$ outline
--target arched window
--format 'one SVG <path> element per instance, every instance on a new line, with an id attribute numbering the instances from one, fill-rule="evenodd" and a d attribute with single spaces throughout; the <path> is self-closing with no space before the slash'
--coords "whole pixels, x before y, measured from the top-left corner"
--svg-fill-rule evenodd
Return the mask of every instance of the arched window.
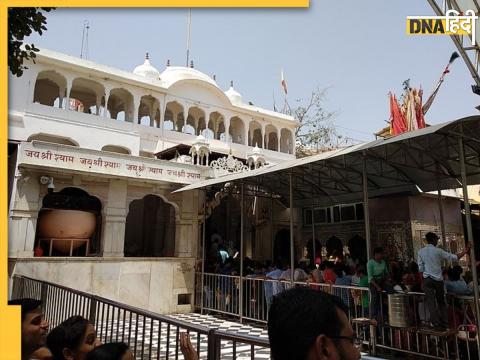
<path id="1" fill-rule="evenodd" d="M 207 127 L 213 132 L 214 138 L 214 139 L 219 140 L 225 139 L 225 117 L 221 114 L 220 113 L 215 111 L 211 113 L 209 118 L 208 125 Z"/>
<path id="2" fill-rule="evenodd" d="M 157 99 L 150 95 L 145 95 L 141 97 L 139 109 L 138 118 L 138 123 L 142 125 L 154 127 L 156 122 L 158 125 L 159 119 L 159 114 L 158 110 L 160 105 L 158 99 Z"/>
<path id="3" fill-rule="evenodd" d="M 283 128 L 281 131 L 280 147 L 280 151 L 284 153 L 293 154 L 293 145 L 294 147 L 293 140 L 293 135 L 291 131 L 289 129 Z"/>
<path id="4" fill-rule="evenodd" d="M 229 133 L 231 137 L 231 141 L 234 143 L 241 144 L 245 145 L 245 127 L 243 121 L 238 117 L 236 116 L 231 118 Z"/>
<path id="5" fill-rule="evenodd" d="M 175 248 L 175 208 L 158 196 L 154 195 L 147 195 L 142 199 L 135 200 L 130 203 L 129 210 L 126 221 L 125 238 L 125 245 L 124 250 L 125 256 L 138 257 L 169 257 L 174 256 Z"/>
<path id="6" fill-rule="evenodd" d="M 79 188 L 71 187 L 67 187 L 58 192 L 50 192 L 43 198 L 42 207 L 39 212 L 38 216 L 35 246 L 35 252 L 36 256 L 89 256 L 100 253 L 99 245 L 100 244 L 102 219 L 101 214 L 102 204 L 98 198 L 90 195 L 85 191 Z"/>
<path id="7" fill-rule="evenodd" d="M 270 124 L 266 126 L 265 133 L 265 147 L 270 150 L 277 151 L 278 151 L 278 140 L 277 129 L 272 125 Z"/>
<path id="8" fill-rule="evenodd" d="M 111 90 L 108 100 L 107 109 L 111 119 L 115 119 L 130 122 L 132 122 L 135 117 L 133 113 L 134 111 L 133 100 L 133 96 L 130 92 L 122 88 L 119 88 Z"/>
<path id="9" fill-rule="evenodd" d="M 79 147 L 79 144 L 70 138 L 58 136 L 47 134 L 39 133 L 41 134 L 35 134 L 30 136 L 27 140 L 29 142 L 34 141 L 34 140 L 52 143 L 57 144 L 75 146 Z"/>
<path id="10" fill-rule="evenodd" d="M 127 148 L 122 146 L 114 145 L 106 145 L 101 148 L 102 151 L 115 152 L 113 153 L 127 154 L 127 155 L 131 154 L 131 151 Z"/>
<path id="11" fill-rule="evenodd" d="M 65 96 L 67 82 L 65 77 L 57 72 L 52 70 L 43 71 L 38 74 L 35 84 L 33 101 L 45 105 L 52 106 L 56 106 L 62 109 L 62 101 Z"/>
<path id="12" fill-rule="evenodd" d="M 70 101 L 68 105 L 70 110 L 99 115 L 102 101 L 105 90 L 103 85 L 93 80 L 82 78 L 77 78 L 72 82 L 72 86 L 69 97 Z"/>
<path id="13" fill-rule="evenodd" d="M 186 128 L 184 132 L 193 135 L 198 135 L 201 133 L 199 132 L 200 126 L 200 120 L 203 119 L 203 125 L 202 130 L 205 129 L 205 112 L 200 108 L 196 106 L 192 106 L 194 107 L 190 107 L 188 111 L 187 124 Z"/>
<path id="14" fill-rule="evenodd" d="M 183 106 L 179 102 L 175 101 L 171 101 L 166 104 L 166 107 L 164 117 L 164 130 L 171 130 L 175 131 L 182 132 L 183 126 L 184 125 L 183 118 Z"/>
<path id="15" fill-rule="evenodd" d="M 262 138 L 261 125 L 256 121 L 252 121 L 249 125 L 249 146 L 262 148 Z"/>

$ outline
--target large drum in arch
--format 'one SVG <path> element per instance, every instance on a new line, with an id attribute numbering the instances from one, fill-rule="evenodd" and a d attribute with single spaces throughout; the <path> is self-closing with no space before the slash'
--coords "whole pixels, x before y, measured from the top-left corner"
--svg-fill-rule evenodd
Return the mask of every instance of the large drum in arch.
<path id="1" fill-rule="evenodd" d="M 42 239 L 65 239 L 65 241 L 57 240 L 53 241 L 52 247 L 57 251 L 64 253 L 69 253 L 72 239 L 90 239 L 96 228 L 96 215 L 92 212 L 77 210 L 53 209 L 43 209 L 39 215 L 38 225 L 39 237 Z M 72 245 L 73 250 L 83 245 L 84 243 L 74 241 Z"/>

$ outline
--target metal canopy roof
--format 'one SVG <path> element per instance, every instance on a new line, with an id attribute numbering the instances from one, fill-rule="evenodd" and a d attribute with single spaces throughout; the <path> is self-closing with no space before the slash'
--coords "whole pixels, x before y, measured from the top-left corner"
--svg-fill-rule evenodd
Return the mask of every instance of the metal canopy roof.
<path id="1" fill-rule="evenodd" d="M 225 183 L 244 183 L 248 194 L 256 194 L 263 193 L 268 196 L 277 195 L 288 201 L 289 195 L 289 176 L 293 175 L 294 202 L 300 202 L 304 207 L 308 204 L 331 204 L 361 200 L 363 193 L 362 175 L 364 158 L 367 172 L 369 197 L 399 193 L 416 193 L 420 190 L 426 192 L 441 189 L 460 188 L 459 138 L 463 139 L 465 152 L 466 172 L 469 185 L 480 183 L 480 116 L 472 116 L 406 133 L 386 139 L 381 139 L 286 162 L 270 167 L 208 180 L 186 186 L 176 192 L 204 188 L 210 190 L 221 189 Z"/>

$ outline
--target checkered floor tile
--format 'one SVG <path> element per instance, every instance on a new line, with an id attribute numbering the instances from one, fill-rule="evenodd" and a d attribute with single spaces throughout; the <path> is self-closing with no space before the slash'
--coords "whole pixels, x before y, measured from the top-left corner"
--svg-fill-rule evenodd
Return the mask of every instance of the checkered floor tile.
<path id="1" fill-rule="evenodd" d="M 184 359 L 177 345 L 178 334 L 186 330 L 148 319 L 144 320 L 142 316 L 137 317 L 134 313 L 132 318 L 123 319 L 120 315 L 119 319 L 111 319 L 97 324 L 97 330 L 103 342 L 123 341 L 129 344 L 137 359 L 160 359 L 173 358 Z M 190 313 L 171 315 L 169 317 L 191 324 L 203 326 L 209 329 L 217 329 L 229 332 L 248 335 L 263 338 L 268 338 L 268 332 L 264 329 L 224 320 L 208 315 Z M 244 360 L 251 359 L 252 350 L 250 345 L 239 343 L 234 345 L 232 341 L 221 341 L 221 359 L 229 360 L 234 358 L 234 353 L 237 360 Z M 190 331 L 191 342 L 200 354 L 200 359 L 206 359 L 208 341 L 206 335 L 200 335 Z M 270 349 L 255 346 L 253 352 L 255 359 L 270 359 Z"/>

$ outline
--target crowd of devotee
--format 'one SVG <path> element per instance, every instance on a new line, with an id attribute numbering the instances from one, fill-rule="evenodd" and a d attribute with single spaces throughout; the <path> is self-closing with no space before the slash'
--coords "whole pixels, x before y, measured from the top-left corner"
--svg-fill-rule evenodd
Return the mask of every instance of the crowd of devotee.
<path id="1" fill-rule="evenodd" d="M 458 302 L 445 300 L 456 296 L 469 296 L 473 294 L 473 285 L 471 273 L 458 265 L 460 259 L 470 251 L 468 243 L 463 251 L 457 254 L 452 254 L 436 246 L 439 239 L 435 233 L 427 233 L 425 239 L 426 246 L 420 250 L 418 258 L 407 263 L 387 258 L 384 249 L 379 247 L 373 249 L 371 259 L 367 262 L 352 258 L 347 254 L 333 252 L 329 257 L 315 257 L 315 264 L 308 265 L 308 261 L 296 261 L 293 273 L 294 286 L 306 286 L 338 296 L 349 310 L 351 317 L 367 317 L 376 320 L 380 325 L 388 321 L 388 294 L 406 294 L 417 297 L 415 302 L 410 305 L 412 310 L 416 315 L 416 324 L 440 330 L 450 329 L 472 317 L 460 308 Z M 252 304 L 257 307 L 257 313 L 267 314 L 273 297 L 292 287 L 291 281 L 292 273 L 289 259 L 277 259 L 274 263 L 253 261 L 247 257 L 243 262 L 243 275 L 245 279 L 243 293 L 244 314 L 252 314 Z M 216 280 L 204 283 L 205 307 L 229 312 L 234 311 L 239 294 L 239 282 L 228 276 L 218 276 Z M 214 241 L 208 255 L 205 269 L 206 273 L 221 275 L 240 276 L 240 261 L 238 253 L 231 257 L 219 241 Z"/>

